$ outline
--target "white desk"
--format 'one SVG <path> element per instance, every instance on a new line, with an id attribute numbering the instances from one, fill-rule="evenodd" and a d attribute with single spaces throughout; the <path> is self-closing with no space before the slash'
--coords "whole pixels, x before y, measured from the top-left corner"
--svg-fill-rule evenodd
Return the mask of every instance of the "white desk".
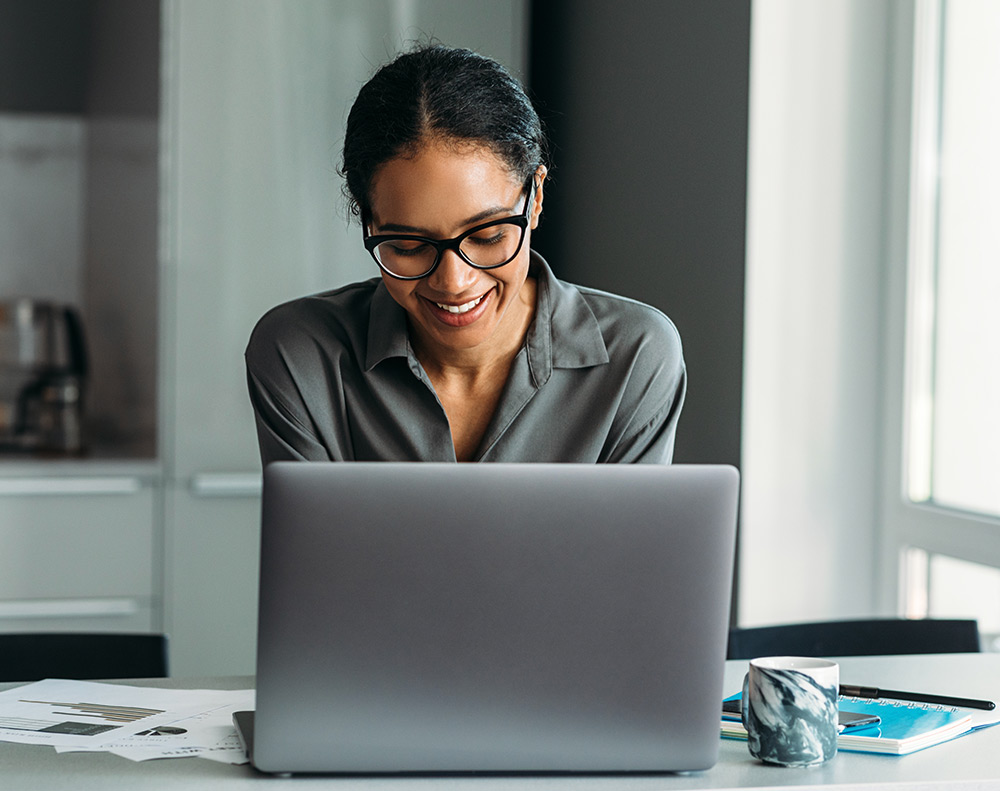
<path id="1" fill-rule="evenodd" d="M 195 758 L 136 763 L 105 753 L 56 754 L 50 747 L 0 743 L 0 787 L 7 791 L 65 789 L 76 791 L 112 791 L 116 789 L 211 789 L 215 791 L 261 787 L 256 783 L 267 783 L 266 789 L 336 788 L 340 791 L 384 789 L 474 789 L 478 791 L 571 789 L 579 791 L 602 789 L 677 789 L 797 787 L 821 785 L 884 788 L 886 784 L 900 788 L 943 789 L 954 791 L 957 785 L 978 790 L 1000 788 L 1000 725 L 907 756 L 897 757 L 843 752 L 826 765 L 810 769 L 789 769 L 764 766 L 750 757 L 743 742 L 722 740 L 719 763 L 710 771 L 689 775 L 557 777 L 333 778 L 300 777 L 285 779 L 257 774 L 251 767 L 223 765 Z M 906 657 L 866 657 L 841 659 L 842 682 L 1000 700 L 1000 653 Z M 252 679 L 235 677 L 220 679 L 172 679 L 154 682 L 165 687 L 238 689 L 252 686 Z M 726 690 L 734 692 L 740 688 L 746 662 L 728 662 L 726 670 Z"/>

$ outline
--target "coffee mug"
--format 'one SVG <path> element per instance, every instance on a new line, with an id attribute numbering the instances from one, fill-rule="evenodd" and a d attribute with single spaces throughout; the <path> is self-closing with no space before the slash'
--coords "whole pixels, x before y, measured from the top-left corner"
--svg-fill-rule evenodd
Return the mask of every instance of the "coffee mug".
<path id="1" fill-rule="evenodd" d="M 808 766 L 822 763 L 833 757 L 837 750 L 838 718 L 839 665 L 827 660 L 801 657 L 767 657 L 751 660 L 744 682 L 742 697 L 742 720 L 748 734 L 748 744 L 751 755 L 766 763 L 792 767 Z"/>

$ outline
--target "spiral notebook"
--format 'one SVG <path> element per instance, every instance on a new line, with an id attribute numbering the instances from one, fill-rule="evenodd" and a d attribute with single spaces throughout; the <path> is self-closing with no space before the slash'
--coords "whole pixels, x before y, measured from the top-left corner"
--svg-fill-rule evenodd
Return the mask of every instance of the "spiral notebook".
<path id="1" fill-rule="evenodd" d="M 840 707 L 842 711 L 876 715 L 881 719 L 878 725 L 853 729 L 838 736 L 838 750 L 903 755 L 918 751 L 963 735 L 973 729 L 973 716 L 968 710 L 945 706 L 886 699 L 868 699 L 840 696 Z M 722 738 L 747 739 L 747 734 L 741 722 L 724 713 L 721 725 Z M 738 694 L 729 699 L 737 699 Z"/>

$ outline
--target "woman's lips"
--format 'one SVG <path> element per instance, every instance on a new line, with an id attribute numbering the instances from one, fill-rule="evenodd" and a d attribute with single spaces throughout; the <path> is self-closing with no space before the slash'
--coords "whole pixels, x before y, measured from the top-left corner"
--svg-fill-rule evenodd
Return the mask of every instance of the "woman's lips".
<path id="1" fill-rule="evenodd" d="M 438 302 L 425 297 L 423 302 L 437 320 L 450 327 L 464 327 L 478 320 L 485 312 L 488 305 L 492 300 L 493 289 L 477 298 L 460 303 L 448 303 Z"/>

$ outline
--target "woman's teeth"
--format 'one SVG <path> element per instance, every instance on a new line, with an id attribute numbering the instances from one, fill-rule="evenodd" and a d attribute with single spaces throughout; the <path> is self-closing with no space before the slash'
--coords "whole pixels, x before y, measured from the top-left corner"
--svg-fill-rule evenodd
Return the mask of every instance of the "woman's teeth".
<path id="1" fill-rule="evenodd" d="M 448 305 L 439 303 L 435 303 L 440 308 L 453 314 L 462 314 L 467 312 L 479 304 L 483 298 L 481 295 L 479 298 L 460 305 Z"/>

